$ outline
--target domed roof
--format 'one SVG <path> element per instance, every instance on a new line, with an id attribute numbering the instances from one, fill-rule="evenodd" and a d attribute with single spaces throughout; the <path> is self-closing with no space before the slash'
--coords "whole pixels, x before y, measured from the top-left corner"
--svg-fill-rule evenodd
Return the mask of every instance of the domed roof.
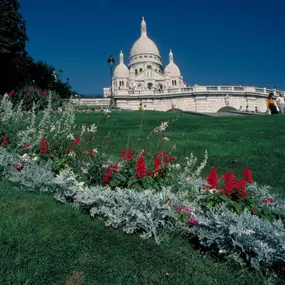
<path id="1" fill-rule="evenodd" d="M 173 54 L 171 50 L 170 49 L 169 58 L 169 63 L 165 68 L 165 73 L 170 73 L 170 76 L 174 77 L 178 77 L 182 75 L 181 74 L 180 70 L 176 64 L 174 62 L 173 58 Z"/>
<path id="2" fill-rule="evenodd" d="M 176 64 L 172 62 L 173 63 L 169 63 L 165 68 L 165 72 L 169 72 L 171 76 L 176 77 L 182 76 L 181 75 L 181 74 L 180 70 Z"/>
<path id="3" fill-rule="evenodd" d="M 159 51 L 156 45 L 147 35 L 146 23 L 143 17 L 141 24 L 141 36 L 134 44 L 131 49 L 130 56 L 131 57 L 135 55 L 146 53 L 150 53 L 155 55 L 160 56 Z"/>
<path id="4" fill-rule="evenodd" d="M 116 68 L 115 69 L 113 75 L 115 77 L 127 77 L 129 75 L 129 71 L 128 67 L 124 64 L 124 60 L 122 50 L 120 53 L 120 62 Z"/>

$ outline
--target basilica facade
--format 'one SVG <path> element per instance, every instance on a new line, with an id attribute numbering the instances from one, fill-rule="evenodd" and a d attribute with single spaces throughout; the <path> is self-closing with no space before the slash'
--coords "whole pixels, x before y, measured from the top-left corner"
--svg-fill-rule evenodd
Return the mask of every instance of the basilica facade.
<path id="1" fill-rule="evenodd" d="M 273 89 L 269 89 L 265 87 L 260 87 L 237 85 L 214 85 L 204 86 L 196 84 L 189 86 L 185 84 L 179 68 L 175 63 L 173 53 L 170 49 L 168 63 L 164 68 L 160 53 L 155 43 L 148 37 L 147 30 L 147 26 L 144 18 L 142 18 L 141 27 L 141 35 L 132 46 L 128 60 L 126 64 L 122 50 L 119 55 L 119 63 L 115 68 L 112 74 L 112 86 L 103 89 L 105 99 L 87 99 L 81 103 L 85 104 L 110 105 L 114 103 L 118 108 L 128 110 L 137 110 L 139 106 L 143 106 L 144 110 L 148 110 L 167 111 L 175 109 L 190 112 L 215 113 L 226 109 L 236 110 L 245 109 L 253 112 L 257 109 L 264 113 L 266 109 L 266 99 L 269 93 L 273 93 L 276 96 L 283 91 Z"/>
<path id="2" fill-rule="evenodd" d="M 162 63 L 162 59 L 155 43 L 147 36 L 147 26 L 144 18 L 142 18 L 141 27 L 141 34 L 140 38 L 136 40 L 131 49 L 127 65 L 125 64 L 123 52 L 121 50 L 119 57 L 119 63 L 114 70 L 112 81 L 112 91 L 114 95 L 119 95 L 130 94 L 134 91 L 140 91 L 140 94 L 147 93 L 157 93 L 162 92 L 166 89 L 185 87 L 183 79 L 179 68 L 175 63 L 173 53 L 170 49 L 169 56 L 169 64 L 164 68 Z M 108 97 L 110 88 L 105 88 L 104 93 L 105 97 Z"/>

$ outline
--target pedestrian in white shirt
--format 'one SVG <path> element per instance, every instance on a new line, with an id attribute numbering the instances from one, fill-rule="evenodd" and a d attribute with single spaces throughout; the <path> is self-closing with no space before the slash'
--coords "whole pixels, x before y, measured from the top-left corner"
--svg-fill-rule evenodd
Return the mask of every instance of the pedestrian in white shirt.
<path id="1" fill-rule="evenodd" d="M 283 98 L 283 93 L 280 93 L 278 99 L 277 97 L 276 102 L 278 106 L 279 110 L 281 114 L 284 114 L 285 105 L 284 96 Z"/>

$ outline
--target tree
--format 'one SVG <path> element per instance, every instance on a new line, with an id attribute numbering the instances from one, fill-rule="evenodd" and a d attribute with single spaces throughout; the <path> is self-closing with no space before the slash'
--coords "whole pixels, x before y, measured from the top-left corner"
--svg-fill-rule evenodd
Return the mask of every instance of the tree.
<path id="1" fill-rule="evenodd" d="M 25 56 L 27 55 L 26 48 L 26 43 L 28 40 L 26 33 L 26 25 L 24 20 L 19 12 L 20 5 L 19 1 L 15 0 L 0 0 L 0 20 L 1 24 L 0 29 L 0 53 L 5 54 L 17 55 L 21 55 Z"/>
<path id="2" fill-rule="evenodd" d="M 0 0 L 0 53 L 1 70 L 0 77 L 1 82 L 0 87 L 0 93 L 3 93 L 24 83 L 29 78 L 28 69 L 28 65 L 32 58 L 28 58 L 26 50 L 26 43 L 28 39 L 26 32 L 26 24 L 19 11 L 20 5 L 18 0 Z"/>
<path id="3" fill-rule="evenodd" d="M 26 50 L 26 43 L 28 40 L 26 33 L 26 25 L 22 16 L 19 12 L 20 4 L 18 0 L 0 0 L 0 82 L 0 95 L 15 89 L 20 89 L 25 85 L 34 85 L 42 89 L 49 89 L 57 91 L 63 99 L 71 96 L 71 86 L 67 83 L 61 82 L 53 73 L 54 68 L 42 61 L 36 62 L 28 54 Z"/>

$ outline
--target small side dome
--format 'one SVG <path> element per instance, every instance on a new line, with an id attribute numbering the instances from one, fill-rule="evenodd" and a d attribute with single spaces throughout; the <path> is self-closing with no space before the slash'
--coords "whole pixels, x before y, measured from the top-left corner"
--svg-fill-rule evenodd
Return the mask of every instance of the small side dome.
<path id="1" fill-rule="evenodd" d="M 181 74 L 180 70 L 176 64 L 174 63 L 169 63 L 165 68 L 165 73 L 169 73 L 170 75 L 170 76 L 174 77 L 178 77 L 182 75 Z"/>
<path id="2" fill-rule="evenodd" d="M 124 57 L 122 51 L 120 53 L 120 62 L 116 68 L 115 68 L 113 76 L 116 77 L 128 77 L 129 73 L 129 69 L 128 68 L 124 63 Z"/>
<path id="3" fill-rule="evenodd" d="M 169 63 L 165 68 L 165 73 L 169 73 L 171 77 L 180 77 L 181 75 L 180 69 L 178 67 L 174 62 L 173 55 L 172 51 L 170 49 L 169 56 Z"/>

